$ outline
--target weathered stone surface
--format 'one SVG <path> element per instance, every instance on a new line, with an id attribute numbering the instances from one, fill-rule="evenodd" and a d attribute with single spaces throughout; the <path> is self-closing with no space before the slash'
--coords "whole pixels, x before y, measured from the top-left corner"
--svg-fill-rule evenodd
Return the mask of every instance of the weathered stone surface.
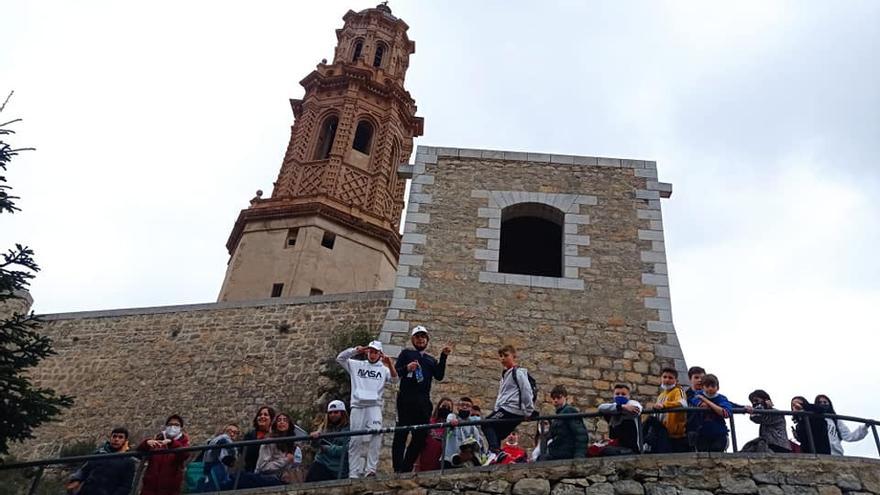
<path id="1" fill-rule="evenodd" d="M 724 493 L 735 494 L 754 494 L 758 491 L 757 486 L 751 478 L 725 476 L 720 478 L 720 482 L 721 488 Z"/>
<path id="2" fill-rule="evenodd" d="M 713 495 L 712 492 L 707 491 L 703 490 L 699 490 L 688 488 L 682 488 L 680 494 L 681 495 Z"/>
<path id="3" fill-rule="evenodd" d="M 512 495 L 548 495 L 550 492 L 550 482 L 545 479 L 525 478 L 520 480 L 513 486 Z"/>
<path id="4" fill-rule="evenodd" d="M 840 495 L 842 494 L 841 490 L 837 487 L 832 485 L 818 485 L 816 488 L 819 495 Z"/>
<path id="5" fill-rule="evenodd" d="M 562 482 L 556 484 L 551 491 L 551 495 L 585 495 L 585 488 L 586 487 L 567 483 L 560 483 Z"/>
<path id="6" fill-rule="evenodd" d="M 591 485 L 587 479 L 579 478 L 565 478 L 559 481 L 562 483 L 584 487 Z M 600 481 L 604 481 L 604 479 Z"/>
<path id="7" fill-rule="evenodd" d="M 646 491 L 646 495 L 680 495 L 681 490 L 680 487 L 671 484 L 663 483 L 646 483 L 645 486 Z"/>
<path id="8" fill-rule="evenodd" d="M 784 495 L 817 495 L 817 491 L 815 487 L 810 486 L 798 485 L 782 485 L 781 487 Z"/>
<path id="9" fill-rule="evenodd" d="M 837 475 L 836 484 L 837 486 L 844 490 L 862 490 L 862 484 L 858 477 L 852 474 L 846 473 L 840 473 Z"/>
<path id="10" fill-rule="evenodd" d="M 783 490 L 779 486 L 775 485 L 760 485 L 758 488 L 758 495 L 784 495 Z"/>
<path id="11" fill-rule="evenodd" d="M 603 482 L 604 483 L 597 483 L 590 486 L 585 489 L 585 495 L 614 495 L 614 489 L 612 484 Z"/>
<path id="12" fill-rule="evenodd" d="M 616 495 L 644 495 L 644 490 L 643 486 L 639 482 L 632 480 L 621 480 L 613 483 L 614 490 Z"/>
<path id="13" fill-rule="evenodd" d="M 754 481 L 758 483 L 769 484 L 776 484 L 774 485 L 783 484 L 786 482 L 786 476 L 779 472 L 756 471 L 753 467 L 752 473 L 752 477 Z"/>
<path id="14" fill-rule="evenodd" d="M 497 479 L 489 481 L 483 482 L 480 486 L 480 490 L 484 492 L 489 493 L 502 494 L 507 493 L 510 487 L 510 482 L 506 480 L 502 479 Z"/>

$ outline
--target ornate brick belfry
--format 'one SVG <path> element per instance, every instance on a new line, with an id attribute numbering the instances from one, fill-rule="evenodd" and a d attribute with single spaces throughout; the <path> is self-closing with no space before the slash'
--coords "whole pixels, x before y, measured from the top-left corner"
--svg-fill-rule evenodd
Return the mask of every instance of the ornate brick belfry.
<path id="1" fill-rule="evenodd" d="M 390 289 L 394 283 L 400 247 L 399 227 L 406 179 L 397 171 L 412 153 L 413 138 L 423 133 L 423 118 L 415 116 L 416 104 L 404 87 L 405 74 L 416 44 L 407 37 L 408 24 L 395 17 L 386 5 L 345 14 L 343 28 L 336 31 L 338 42 L 331 65 L 324 61 L 300 82 L 305 90 L 304 98 L 290 100 L 295 118 L 287 151 L 270 199 L 263 199 L 260 192 L 240 214 L 226 245 L 231 256 L 219 300 L 229 301 Z"/>

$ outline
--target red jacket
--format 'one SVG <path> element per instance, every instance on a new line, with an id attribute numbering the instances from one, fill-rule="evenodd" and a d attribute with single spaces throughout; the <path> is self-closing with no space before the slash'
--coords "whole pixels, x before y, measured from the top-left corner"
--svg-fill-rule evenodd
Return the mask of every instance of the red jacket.
<path id="1" fill-rule="evenodd" d="M 185 464 L 190 454 L 186 452 L 173 454 L 154 455 L 149 457 L 147 469 L 144 474 L 141 495 L 179 495 L 181 491 Z M 147 444 L 147 439 L 141 442 L 137 449 L 140 451 L 161 450 L 189 447 L 189 440 L 187 435 L 184 433 L 165 447 L 158 449 L 151 449 Z M 164 438 L 162 433 L 153 439 L 160 440 Z"/>

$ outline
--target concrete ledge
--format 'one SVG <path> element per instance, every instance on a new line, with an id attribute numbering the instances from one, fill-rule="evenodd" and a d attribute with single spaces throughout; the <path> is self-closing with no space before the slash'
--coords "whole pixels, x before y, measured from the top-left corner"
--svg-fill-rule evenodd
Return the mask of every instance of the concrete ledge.
<path id="1" fill-rule="evenodd" d="M 331 294 L 316 296 L 285 298 L 274 298 L 245 301 L 237 301 L 179 305 L 132 308 L 92 311 L 58 313 L 39 315 L 44 320 L 49 321 L 143 315 L 185 312 L 202 311 L 273 306 L 284 306 L 363 301 L 392 300 L 392 291 L 388 291 L 370 291 L 351 293 Z"/>

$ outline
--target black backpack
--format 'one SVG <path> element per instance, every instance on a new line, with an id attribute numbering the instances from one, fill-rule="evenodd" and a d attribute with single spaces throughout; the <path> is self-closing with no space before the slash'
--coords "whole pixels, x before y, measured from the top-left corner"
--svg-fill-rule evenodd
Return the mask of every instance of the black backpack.
<path id="1" fill-rule="evenodd" d="M 537 412 L 538 392 L 539 387 L 536 381 L 526 369 L 527 374 L 527 378 L 530 386 L 532 390 L 532 400 L 535 407 L 535 412 Z M 522 396 L 522 390 L 518 381 L 516 370 L 520 367 L 518 366 L 513 368 L 512 372 L 513 374 L 513 379 L 516 384 L 519 391 L 520 397 L 520 407 L 524 409 L 523 405 Z"/>

